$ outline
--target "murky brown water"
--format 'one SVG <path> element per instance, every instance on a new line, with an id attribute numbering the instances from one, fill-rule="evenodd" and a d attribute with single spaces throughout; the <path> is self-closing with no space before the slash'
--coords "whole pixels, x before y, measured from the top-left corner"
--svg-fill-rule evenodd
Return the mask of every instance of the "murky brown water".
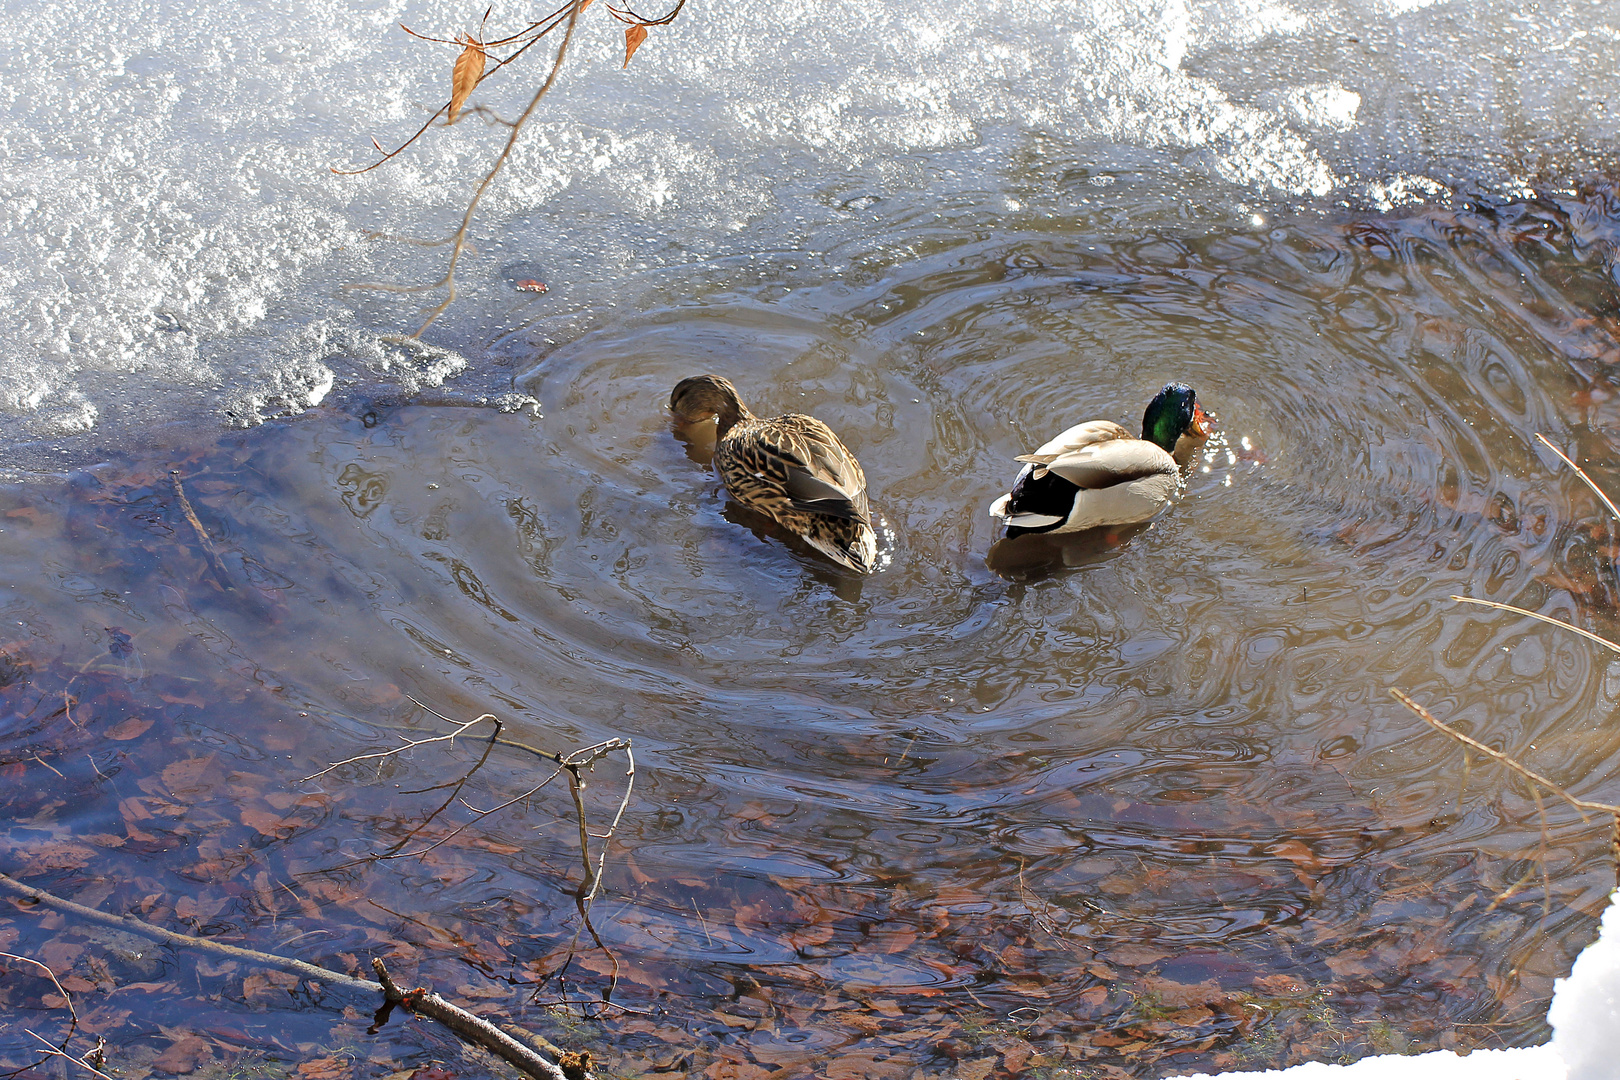
<path id="1" fill-rule="evenodd" d="M 1547 836 L 1524 789 L 1462 757 L 1386 694 L 1391 685 L 1591 797 L 1618 795 L 1620 669 L 1571 635 L 1448 601 L 1465 592 L 1615 630 L 1615 530 L 1589 493 L 1532 439 L 1544 431 L 1615 491 L 1620 405 L 1615 398 L 1618 208 L 1603 194 L 1483 212 L 1287 223 L 1205 234 L 1010 220 L 992 234 L 943 223 L 808 286 L 714 284 L 557 349 L 518 382 L 542 401 L 540 417 L 427 406 L 325 413 L 195 447 L 178 434 L 133 460 L 0 492 L 0 574 L 11 671 L 0 735 L 7 790 L 0 868 L 80 900 L 344 968 L 382 950 L 414 977 L 603 1051 L 616 1071 L 720 1076 L 1129 1075 L 1541 1040 L 1551 981 L 1590 938 L 1612 877 L 1603 831 L 1551 806 Z M 81 1001 L 142 1069 L 192 1031 L 213 1060 L 279 1068 L 333 1055 L 364 1077 L 453 1052 L 419 1024 L 366 1036 L 361 1013 L 166 950 L 132 959 L 67 924 L 7 909 L 0 949 L 49 956 L 93 985 Z M 832 424 L 861 458 L 895 539 L 893 568 L 861 581 L 745 527 L 671 432 L 661 406 L 676 379 L 705 370 L 729 375 L 757 411 L 809 410 Z M 456 717 L 498 712 L 511 739 L 554 752 L 616 736 L 633 738 L 639 773 L 594 918 L 622 976 L 596 1027 L 568 1030 L 530 1001 L 600 996 L 612 965 L 577 932 L 578 862 L 566 791 L 549 788 L 420 859 L 333 868 L 406 834 L 483 750 L 473 741 L 298 783 L 328 762 L 446 729 L 404 695 Z M 999 548 L 985 507 L 1017 471 L 1011 459 L 1071 421 L 1130 417 L 1169 379 L 1189 381 L 1222 423 L 1177 505 L 1119 548 Z M 545 773 L 530 754 L 500 746 L 462 794 L 478 807 L 516 795 Z M 213 568 L 174 497 L 176 468 L 220 558 Z M 46 1023 L 38 987 L 0 981 L 10 1006 Z M 598 766 L 593 812 L 611 814 L 620 760 Z"/>

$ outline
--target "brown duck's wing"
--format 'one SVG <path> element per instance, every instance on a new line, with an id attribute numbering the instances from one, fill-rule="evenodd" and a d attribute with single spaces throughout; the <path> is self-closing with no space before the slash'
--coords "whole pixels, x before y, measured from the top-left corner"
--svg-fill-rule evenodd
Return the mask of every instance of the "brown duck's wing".
<path id="1" fill-rule="evenodd" d="M 793 510 L 868 523 L 869 515 L 864 474 L 855 458 L 827 426 L 815 418 L 798 414 L 738 426 L 717 448 L 716 461 L 726 486 L 741 502 L 752 503 L 776 517 Z"/>

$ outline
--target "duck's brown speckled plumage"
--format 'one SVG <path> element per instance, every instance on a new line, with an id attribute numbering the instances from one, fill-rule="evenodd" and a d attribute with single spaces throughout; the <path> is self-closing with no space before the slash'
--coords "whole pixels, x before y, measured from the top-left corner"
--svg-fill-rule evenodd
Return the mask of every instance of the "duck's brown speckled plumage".
<path id="1" fill-rule="evenodd" d="M 682 380 L 673 390 L 669 406 L 678 419 L 690 423 L 714 417 L 718 425 L 714 462 L 726 490 L 741 504 L 765 514 L 838 563 L 862 573 L 872 572 L 876 561 L 876 535 L 871 524 L 864 473 L 859 463 L 828 425 L 808 415 L 792 413 L 767 419 L 754 416 L 742 402 L 733 384 L 718 376 L 704 375 Z"/>

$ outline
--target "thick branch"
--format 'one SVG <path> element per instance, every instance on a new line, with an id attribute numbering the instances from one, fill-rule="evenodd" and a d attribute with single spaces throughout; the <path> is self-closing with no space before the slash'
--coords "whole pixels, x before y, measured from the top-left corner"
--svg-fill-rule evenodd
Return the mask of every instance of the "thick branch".
<path id="1" fill-rule="evenodd" d="M 132 916 L 114 915 L 61 898 L 0 873 L 0 890 L 81 918 L 182 947 L 196 948 L 260 966 L 281 970 L 321 982 L 370 993 L 381 993 L 380 984 L 357 978 L 299 960 L 225 944 L 172 931 Z"/>
<path id="2" fill-rule="evenodd" d="M 0 873 L 0 890 L 82 918 L 174 945 L 202 950 L 259 966 L 286 971 L 315 981 L 384 996 L 385 1000 L 442 1023 L 467 1042 L 487 1050 L 538 1080 L 583 1080 L 589 1076 L 589 1054 L 558 1054 L 568 1069 L 552 1063 L 486 1021 L 454 1005 L 423 987 L 406 992 L 391 981 L 380 958 L 372 960 L 381 982 L 370 982 L 299 960 L 233 946 L 172 931 L 131 916 L 117 916 L 64 899 Z M 93 1066 L 81 1059 L 60 1054 L 89 1069 Z"/>
<path id="3" fill-rule="evenodd" d="M 399 987 L 390 977 L 382 960 L 374 957 L 372 964 L 387 1000 L 402 1005 L 413 1012 L 437 1021 L 449 1028 L 465 1040 L 481 1046 L 536 1080 L 571 1080 L 560 1067 L 475 1015 L 457 1007 L 431 991 L 421 987 L 407 991 Z"/>

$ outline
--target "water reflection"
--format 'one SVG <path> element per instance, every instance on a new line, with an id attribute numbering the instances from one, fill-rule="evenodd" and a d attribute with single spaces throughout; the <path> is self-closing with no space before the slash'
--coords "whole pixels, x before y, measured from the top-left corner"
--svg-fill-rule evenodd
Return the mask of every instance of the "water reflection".
<path id="1" fill-rule="evenodd" d="M 620 735 L 635 738 L 641 782 L 617 839 L 598 927 L 625 974 L 618 1000 L 680 1030 L 692 1053 L 811 1074 L 827 1047 L 939 1072 L 959 1057 L 1132 1068 L 1273 1063 L 1305 1051 L 1368 1052 L 1367 1021 L 1396 1015 L 1417 1046 L 1527 1041 L 1543 1035 L 1538 1004 L 1593 931 L 1592 914 L 1613 881 L 1602 838 L 1556 807 L 1544 834 L 1533 803 L 1432 737 L 1385 692 L 1391 684 L 1584 795 L 1612 780 L 1620 746 L 1613 665 L 1548 628 L 1451 604 L 1452 592 L 1499 599 L 1614 631 L 1616 528 L 1533 439 L 1542 430 L 1615 488 L 1615 287 L 1607 271 L 1620 223 L 1601 198 L 1344 223 L 1305 219 L 1266 230 L 1107 238 L 1024 221 L 986 235 L 942 221 L 936 247 L 769 301 L 746 291 L 686 298 L 558 348 L 522 380 L 543 415 L 407 406 L 373 421 L 335 411 L 198 447 L 163 447 L 71 483 L 0 491 L 0 557 L 15 655 L 32 664 L 5 696 L 4 758 L 33 784 L 14 796 L 6 850 L 42 883 L 133 909 L 148 895 L 220 894 L 220 920 L 251 936 L 333 925 L 330 963 L 376 936 L 409 943 L 425 977 L 500 997 L 508 977 L 551 994 L 575 939 L 576 832 L 557 805 L 532 800 L 432 856 L 334 880 L 318 875 L 363 836 L 402 836 L 425 811 L 421 793 L 475 753 L 420 754 L 302 795 L 290 785 L 332 761 L 437 728 L 410 697 L 455 717 L 498 711 L 517 740 L 554 752 Z M 823 417 L 860 458 L 900 544 L 892 571 L 860 581 L 794 549 L 729 508 L 661 407 L 674 380 L 719 358 L 759 391 L 761 410 Z M 1224 418 L 1170 509 L 1130 535 L 999 542 L 984 507 L 1007 480 L 1007 461 L 1077 412 L 1124 416 L 1171 378 L 1193 383 Z M 62 780 L 30 761 L 72 744 L 60 696 L 96 692 L 109 708 L 73 718 L 92 725 L 151 719 L 111 757 L 46 756 Z M 490 806 L 533 785 L 531 756 L 495 754 L 476 802 Z M 232 582 L 221 587 L 173 499 L 176 466 Z M 53 863 L 37 829 L 115 838 L 90 861 Z M 598 954 L 568 966 L 569 991 L 596 991 L 612 966 Z M 427 912 L 469 948 L 465 964 L 412 920 Z M 1035 1002 L 1041 1016 L 1015 1029 L 985 1024 Z M 641 1054 L 634 1029 L 609 1027 L 610 1046 Z M 195 1007 L 234 1023 L 230 995 Z M 284 879 L 321 911 L 272 895 Z"/>
<path id="2" fill-rule="evenodd" d="M 986 557 L 986 563 L 992 572 L 1011 581 L 1036 581 L 1058 570 L 1098 566 L 1122 554 L 1127 541 L 1152 527 L 1150 521 L 1127 525 L 1107 526 L 1075 533 L 1024 535 L 999 539 L 992 544 Z"/>

